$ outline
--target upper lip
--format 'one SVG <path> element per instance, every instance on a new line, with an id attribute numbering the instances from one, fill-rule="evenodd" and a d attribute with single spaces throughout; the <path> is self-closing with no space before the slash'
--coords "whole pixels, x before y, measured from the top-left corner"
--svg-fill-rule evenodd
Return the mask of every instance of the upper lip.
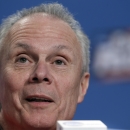
<path id="1" fill-rule="evenodd" d="M 42 95 L 30 95 L 26 97 L 25 100 L 29 102 L 55 102 L 52 100 L 53 99 L 48 96 Z"/>

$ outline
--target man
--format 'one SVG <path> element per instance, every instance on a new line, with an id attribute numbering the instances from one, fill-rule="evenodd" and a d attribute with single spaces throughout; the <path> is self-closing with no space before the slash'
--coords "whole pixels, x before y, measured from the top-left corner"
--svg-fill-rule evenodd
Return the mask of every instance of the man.
<path id="1" fill-rule="evenodd" d="M 1 105 L 0 120 L 1 127 L 5 130 L 55 130 L 57 120 L 69 120 L 73 118 L 76 109 L 77 103 L 82 102 L 88 88 L 89 76 L 89 41 L 82 31 L 77 21 L 75 21 L 69 12 L 61 5 L 56 3 L 50 4 L 43 4 L 39 6 L 32 8 L 23 10 L 14 15 L 10 16 L 5 20 L 1 26 L 0 31 L 0 101 Z"/>

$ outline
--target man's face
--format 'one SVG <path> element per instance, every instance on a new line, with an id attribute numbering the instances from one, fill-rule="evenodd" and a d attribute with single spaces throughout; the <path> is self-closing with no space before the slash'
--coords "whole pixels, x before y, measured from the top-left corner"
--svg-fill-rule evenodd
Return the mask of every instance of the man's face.
<path id="1" fill-rule="evenodd" d="M 88 75 L 86 72 L 81 78 L 82 65 L 82 61 L 81 48 L 74 33 L 68 25 L 64 22 L 58 19 L 50 17 L 45 15 L 40 14 L 36 14 L 29 17 L 24 18 L 16 23 L 11 29 L 7 37 L 7 41 L 10 43 L 3 43 L 8 44 L 8 48 L 6 49 L 8 53 L 4 55 L 4 65 L 1 71 L 0 85 L 1 89 L 0 94 L 0 101 L 2 105 L 2 115 L 5 121 L 5 122 L 9 122 L 15 126 L 24 128 L 55 128 L 56 120 L 72 119 L 76 108 L 77 103 L 81 102 L 86 91 L 88 83 Z"/>

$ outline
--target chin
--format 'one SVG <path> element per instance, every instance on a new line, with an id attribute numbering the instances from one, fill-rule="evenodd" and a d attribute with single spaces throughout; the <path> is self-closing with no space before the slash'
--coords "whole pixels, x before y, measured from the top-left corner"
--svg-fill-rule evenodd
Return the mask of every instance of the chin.
<path id="1" fill-rule="evenodd" d="M 45 130 L 43 129 L 51 130 L 55 130 L 56 126 L 57 119 L 55 118 L 52 117 L 54 116 L 50 116 L 46 115 L 47 116 L 43 115 L 45 116 L 38 115 L 34 116 L 35 115 L 30 115 L 32 116 L 26 117 L 23 118 L 22 125 L 23 125 L 25 130 L 27 129 L 27 130 L 31 129 L 32 130 L 38 129 L 39 130 Z"/>

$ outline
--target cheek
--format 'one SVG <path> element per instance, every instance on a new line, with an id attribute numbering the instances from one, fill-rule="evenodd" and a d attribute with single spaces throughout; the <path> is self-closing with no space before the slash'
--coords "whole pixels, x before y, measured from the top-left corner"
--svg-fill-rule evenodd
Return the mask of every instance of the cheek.
<path id="1" fill-rule="evenodd" d="M 10 76 L 10 73 L 5 73 L 3 76 L 1 83 L 2 98 L 2 101 L 6 102 L 10 102 L 8 101 L 12 100 L 14 93 L 18 93 L 18 91 L 20 88 L 19 89 L 20 84 L 17 79 L 16 77 L 18 76 L 13 77 L 15 76 L 13 75 Z"/>
<path id="2" fill-rule="evenodd" d="M 12 101 L 12 104 L 17 104 L 19 101 L 21 93 L 22 95 L 22 90 L 24 86 L 25 81 L 24 78 L 26 77 L 20 74 L 15 73 L 10 70 L 6 70 L 6 68 L 2 76 L 1 80 L 1 84 L 0 85 L 1 89 L 0 96 L 1 94 L 1 99 L 0 99 L 3 104 L 5 104 L 9 106 L 8 104 L 12 105 L 11 104 Z"/>
<path id="3" fill-rule="evenodd" d="M 79 88 L 80 84 L 80 80 L 78 76 L 71 75 L 69 72 L 70 75 L 63 77 L 63 76 L 58 78 L 59 80 L 60 85 L 58 85 L 60 90 L 61 96 L 64 96 L 62 95 L 66 96 L 70 96 L 70 97 L 74 95 L 77 95 Z"/>
<path id="4" fill-rule="evenodd" d="M 23 88 L 24 87 L 27 76 L 21 72 L 22 73 L 17 73 L 17 71 L 7 69 L 4 73 L 3 77 L 2 86 L 8 90 L 9 91 L 14 92 L 19 90 Z"/>
<path id="5" fill-rule="evenodd" d="M 74 96 L 75 100 L 78 96 L 80 83 L 80 73 L 77 72 L 73 69 L 68 72 L 63 74 L 62 72 L 62 75 L 54 76 L 54 78 L 57 78 L 55 80 L 57 84 L 58 85 L 55 85 L 59 87 L 57 88 L 59 92 L 61 98 L 65 98 L 63 100 L 69 99 L 69 100 L 73 99 Z"/>
<path id="6" fill-rule="evenodd" d="M 59 88 L 60 98 L 60 106 L 59 111 L 63 116 L 62 120 L 63 118 L 66 119 L 72 119 L 74 115 L 77 104 L 79 91 L 79 84 L 76 80 L 75 78 L 75 80 L 71 78 L 72 79 L 68 78 L 64 79 L 66 80 L 60 80 L 60 84 L 58 90 Z M 64 116 L 63 114 L 64 112 Z"/>
<path id="7" fill-rule="evenodd" d="M 24 82 L 22 81 L 24 81 L 21 76 L 21 75 L 14 73 L 11 71 L 5 71 L 2 78 L 1 83 L 1 89 L 2 93 L 1 96 L 1 100 L 2 108 L 6 115 L 10 115 L 14 114 L 13 115 L 12 117 L 16 116 L 14 115 L 19 108 L 20 111 L 21 107 L 22 109 L 21 102 L 20 102 L 22 90 L 24 86 Z"/>

